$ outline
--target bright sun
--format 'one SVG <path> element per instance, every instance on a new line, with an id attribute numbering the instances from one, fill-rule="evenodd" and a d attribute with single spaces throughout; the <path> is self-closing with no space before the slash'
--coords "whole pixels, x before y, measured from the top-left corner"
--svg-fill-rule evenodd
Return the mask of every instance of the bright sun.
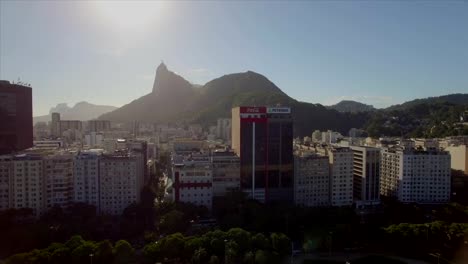
<path id="1" fill-rule="evenodd" d="M 141 30 L 149 26 L 156 18 L 162 14 L 161 10 L 163 2 L 161 1 L 94 1 L 93 3 L 96 7 L 96 9 L 102 17 L 106 21 L 119 29 L 128 30 Z"/>

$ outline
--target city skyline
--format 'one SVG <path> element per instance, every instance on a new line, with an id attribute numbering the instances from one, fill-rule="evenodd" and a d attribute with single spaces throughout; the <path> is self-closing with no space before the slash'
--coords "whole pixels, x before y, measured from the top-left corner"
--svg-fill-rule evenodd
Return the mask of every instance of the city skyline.
<path id="1" fill-rule="evenodd" d="M 1 1 L 0 6 L 0 79 L 15 81 L 19 78 L 33 86 L 33 116 L 47 114 L 50 108 L 60 103 L 74 104 L 81 101 L 87 101 L 95 104 L 121 106 L 151 91 L 156 66 L 163 60 L 169 68 L 193 83 L 201 84 L 225 74 L 250 70 L 263 74 L 294 99 L 313 103 L 332 104 L 344 99 L 356 100 L 380 108 L 414 99 L 468 91 L 468 77 L 464 73 L 468 67 L 468 36 L 464 25 L 468 24 L 468 4 L 464 2 L 418 2 L 414 3 L 396 2 L 334 2 L 252 3 L 238 2 L 228 3 L 206 2 L 199 3 L 139 2 L 133 4 L 109 2 L 15 2 Z M 123 21 L 122 14 L 130 18 Z"/>

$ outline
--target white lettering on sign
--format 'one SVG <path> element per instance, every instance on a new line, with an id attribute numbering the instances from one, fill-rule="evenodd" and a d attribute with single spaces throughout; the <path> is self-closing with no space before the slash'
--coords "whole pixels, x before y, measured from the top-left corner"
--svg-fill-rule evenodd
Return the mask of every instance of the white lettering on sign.
<path id="1" fill-rule="evenodd" d="M 291 109 L 288 107 L 271 107 L 267 108 L 267 113 L 282 113 L 287 114 L 291 113 Z"/>

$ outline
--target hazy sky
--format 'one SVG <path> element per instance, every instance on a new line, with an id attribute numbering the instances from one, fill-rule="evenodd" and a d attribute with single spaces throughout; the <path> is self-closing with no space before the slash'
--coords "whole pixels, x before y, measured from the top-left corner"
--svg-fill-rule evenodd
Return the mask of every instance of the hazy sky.
<path id="1" fill-rule="evenodd" d="M 19 77 L 33 86 L 34 115 L 45 114 L 58 103 L 66 102 L 71 105 L 84 100 L 92 103 L 121 106 L 151 91 L 156 67 L 163 59 L 169 68 L 192 82 L 201 84 L 225 74 L 253 70 L 266 76 L 290 96 L 299 100 L 316 103 L 329 104 L 345 99 L 351 99 L 381 107 L 416 98 L 468 91 L 468 1 L 391 1 L 229 2 L 150 2 L 129 3 L 72 1 L 10 1 L 0 0 L 0 79 L 15 80 Z"/>

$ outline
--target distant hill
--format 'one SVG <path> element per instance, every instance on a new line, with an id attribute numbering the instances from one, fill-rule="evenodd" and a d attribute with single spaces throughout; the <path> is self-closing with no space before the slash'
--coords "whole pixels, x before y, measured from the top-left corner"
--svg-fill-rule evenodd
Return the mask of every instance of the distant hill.
<path id="1" fill-rule="evenodd" d="M 362 127 L 366 120 L 366 116 L 361 114 L 343 113 L 325 107 L 321 105 L 301 102 L 290 97 L 263 75 L 250 71 L 225 75 L 208 82 L 202 87 L 195 88 L 180 76 L 168 70 L 162 63 L 157 69 L 152 93 L 143 96 L 116 110 L 101 116 L 100 119 L 108 119 L 112 121 L 123 122 L 139 121 L 150 122 L 178 122 L 199 123 L 206 126 L 215 124 L 217 118 L 230 117 L 232 107 L 243 105 L 260 105 L 273 106 L 280 105 L 292 107 L 295 127 L 295 136 L 309 135 L 314 129 L 331 129 L 345 133 L 352 127 Z"/>
<path id="2" fill-rule="evenodd" d="M 460 122 L 460 117 L 465 116 L 468 111 L 468 94 L 451 94 L 447 95 L 413 100 L 399 105 L 395 105 L 381 110 L 375 111 L 364 126 L 369 135 L 375 137 L 384 135 L 389 136 L 430 137 L 428 138 L 464 135 L 468 135 L 468 127 Z"/>
<path id="3" fill-rule="evenodd" d="M 376 109 L 371 105 L 369 105 L 362 103 L 350 100 L 343 100 L 338 103 L 330 106 L 327 106 L 327 108 L 336 110 L 340 112 L 352 112 L 350 113 L 365 112 L 373 111 Z"/>
<path id="4" fill-rule="evenodd" d="M 389 111 L 396 110 L 403 110 L 408 109 L 415 106 L 425 104 L 434 104 L 447 103 L 455 105 L 468 105 L 468 94 L 462 94 L 458 93 L 460 94 L 452 94 L 435 97 L 430 97 L 421 99 L 417 99 L 413 100 L 400 104 L 391 106 L 385 109 L 385 110 Z"/>
<path id="5" fill-rule="evenodd" d="M 61 119 L 68 120 L 80 120 L 85 121 L 97 118 L 103 114 L 117 109 L 117 107 L 111 106 L 101 105 L 97 105 L 82 101 L 76 104 L 72 107 L 70 107 L 65 103 L 58 104 L 56 107 L 51 108 L 48 115 L 39 116 L 33 117 L 33 123 L 42 122 L 49 122 L 51 119 L 51 113 L 56 112 L 61 113 Z"/>

